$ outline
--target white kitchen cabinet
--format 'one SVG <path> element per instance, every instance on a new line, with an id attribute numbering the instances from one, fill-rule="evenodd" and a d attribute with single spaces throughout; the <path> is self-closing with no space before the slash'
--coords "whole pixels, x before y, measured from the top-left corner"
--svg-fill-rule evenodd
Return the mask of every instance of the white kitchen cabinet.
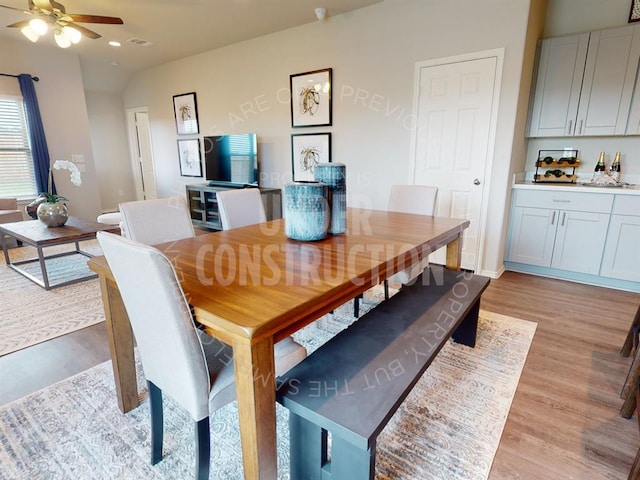
<path id="1" fill-rule="evenodd" d="M 599 273 L 601 260 L 606 238 L 609 220 L 609 214 L 558 210 L 557 229 L 551 267 L 570 271 L 596 275 Z"/>
<path id="2" fill-rule="evenodd" d="M 509 246 L 509 261 L 539 266 L 550 266 L 551 262 L 556 231 L 557 210 L 523 207 L 514 207 L 511 222 L 511 236 Z"/>
<path id="3" fill-rule="evenodd" d="M 640 282 L 640 197 L 624 196 L 617 196 L 614 204 L 605 247 L 600 275 L 616 279 Z"/>
<path id="4" fill-rule="evenodd" d="M 613 195 L 524 190 L 516 190 L 514 196 L 507 261 L 594 275 L 599 273 L 613 199 Z"/>
<path id="5" fill-rule="evenodd" d="M 640 25 L 629 25 L 622 27 L 563 37 L 546 39 L 541 42 L 538 72 L 532 105 L 529 130 L 530 137 L 589 135 L 621 135 L 626 133 L 640 53 Z"/>
<path id="6" fill-rule="evenodd" d="M 530 121 L 529 133 L 530 137 L 562 136 L 573 135 L 579 102 L 589 40 L 589 33 L 573 35 L 542 40 L 540 44 L 540 53 Z"/>

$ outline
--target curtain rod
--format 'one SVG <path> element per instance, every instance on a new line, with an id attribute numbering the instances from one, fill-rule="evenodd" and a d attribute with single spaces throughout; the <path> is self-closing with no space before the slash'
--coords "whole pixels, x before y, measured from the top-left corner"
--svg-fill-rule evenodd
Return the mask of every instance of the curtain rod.
<path id="1" fill-rule="evenodd" d="M 18 75 L 2 73 L 0 73 L 0 76 L 5 76 L 9 77 L 18 78 Z M 32 79 L 37 82 L 38 80 L 39 82 L 39 77 L 35 76 L 31 76 Z"/>

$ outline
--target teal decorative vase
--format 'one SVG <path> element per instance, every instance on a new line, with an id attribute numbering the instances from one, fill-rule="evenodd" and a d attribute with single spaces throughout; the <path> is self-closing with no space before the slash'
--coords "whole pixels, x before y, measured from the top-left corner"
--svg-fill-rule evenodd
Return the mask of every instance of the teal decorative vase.
<path id="1" fill-rule="evenodd" d="M 53 203 L 40 203 L 37 209 L 37 213 L 38 219 L 48 227 L 59 227 L 64 226 L 68 219 L 68 210 L 66 204 L 61 201 Z"/>
<path id="2" fill-rule="evenodd" d="M 335 234 L 341 234 L 346 232 L 346 166 L 341 163 L 320 163 L 315 166 L 314 171 L 314 181 L 326 183 L 328 187 L 328 200 L 330 212 L 330 220 L 328 233 Z"/>
<path id="3" fill-rule="evenodd" d="M 328 188 L 326 184 L 319 182 L 298 181 L 286 184 L 284 188 L 285 204 L 284 212 L 286 236 L 292 239 L 302 241 L 312 241 L 321 240 L 326 237 L 329 223 Z"/>

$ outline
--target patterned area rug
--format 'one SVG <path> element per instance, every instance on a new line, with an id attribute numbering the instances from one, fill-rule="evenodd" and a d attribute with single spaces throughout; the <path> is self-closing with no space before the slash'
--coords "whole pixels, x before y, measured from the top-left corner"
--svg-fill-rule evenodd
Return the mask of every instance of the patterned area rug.
<path id="1" fill-rule="evenodd" d="M 448 479 L 483 480 L 487 478 L 536 327 L 535 323 L 482 311 L 476 349 L 448 342 L 378 439 L 376 479 L 444 480 Z M 150 425 L 146 387 L 139 367 L 139 389 L 143 404 L 125 416 L 117 409 L 110 361 L 8 405 L 0 410 L 0 479 L 182 479 L 193 478 L 194 458 L 194 434 L 191 419 L 169 399 L 165 399 L 165 429 L 164 460 L 155 466 L 150 465 Z M 241 448 L 237 420 L 237 406 L 235 402 L 213 413 L 211 423 L 212 446 L 211 479 L 242 480 Z M 311 351 L 352 322 L 352 303 L 348 303 L 331 315 L 323 317 L 294 335 Z M 288 411 L 277 404 L 278 468 L 280 480 L 289 479 Z M 379 301 L 381 294 L 378 289 L 364 299 L 363 310 L 367 310 Z"/>
<path id="2" fill-rule="evenodd" d="M 0 254 L 0 356 L 4 355 L 64 334 L 104 321 L 104 312 L 97 279 L 52 289 L 48 291 L 6 266 L 4 256 Z M 47 269 L 50 281 L 56 283 L 90 273 L 87 264 L 87 257 L 80 255 L 74 255 L 47 260 Z M 9 250 L 11 262 L 37 257 L 36 249 L 26 246 Z M 80 242 L 81 249 L 95 255 L 102 255 L 96 240 Z M 45 256 L 74 249 L 74 244 L 53 247 L 45 249 Z M 35 276 L 42 278 L 38 262 L 21 266 Z"/>

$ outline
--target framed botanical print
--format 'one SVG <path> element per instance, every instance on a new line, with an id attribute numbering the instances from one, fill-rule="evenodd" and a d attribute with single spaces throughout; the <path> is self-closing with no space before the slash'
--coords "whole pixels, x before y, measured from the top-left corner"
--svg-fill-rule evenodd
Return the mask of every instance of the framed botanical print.
<path id="1" fill-rule="evenodd" d="M 173 102 L 177 133 L 181 135 L 191 134 L 195 134 L 199 133 L 198 118 L 196 95 L 195 91 L 190 93 L 182 94 L 173 96 Z"/>
<path id="2" fill-rule="evenodd" d="M 328 68 L 294 75 L 290 75 L 291 109 L 291 117 L 292 127 L 328 126 L 332 125 L 332 69 Z"/>
<path id="3" fill-rule="evenodd" d="M 200 140 L 196 137 L 195 139 L 179 140 L 177 141 L 178 145 L 178 153 L 180 169 L 180 176 L 197 177 L 202 177 L 202 170 L 200 144 Z"/>
<path id="4" fill-rule="evenodd" d="M 633 22 L 640 21 L 640 0 L 631 0 L 631 3 L 629 19 L 629 23 Z"/>
<path id="5" fill-rule="evenodd" d="M 292 156 L 292 169 L 294 181 L 314 181 L 314 167 L 319 163 L 331 162 L 331 133 L 310 133 L 308 134 L 291 134 Z"/>

